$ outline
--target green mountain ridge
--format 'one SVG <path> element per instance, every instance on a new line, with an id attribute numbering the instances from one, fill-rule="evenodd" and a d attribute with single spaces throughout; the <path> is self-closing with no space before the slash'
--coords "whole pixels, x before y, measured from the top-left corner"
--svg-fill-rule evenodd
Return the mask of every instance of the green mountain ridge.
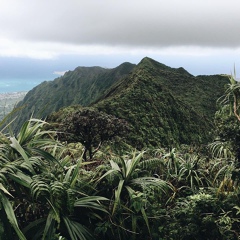
<path id="1" fill-rule="evenodd" d="M 50 82 L 44 82 L 29 92 L 19 106 L 24 105 L 26 106 L 20 114 L 17 121 L 17 125 L 29 118 L 33 111 L 37 117 L 45 117 L 61 108 L 78 104 L 86 107 L 91 106 L 105 112 L 127 120 L 131 124 L 134 131 L 130 133 L 126 138 L 129 143 L 139 147 L 160 145 L 165 146 L 174 145 L 183 143 L 190 144 L 206 141 L 210 138 L 209 134 L 212 129 L 212 123 L 216 107 L 216 101 L 224 92 L 224 87 L 228 82 L 228 77 L 219 75 L 207 76 L 194 76 L 189 73 L 183 68 L 172 68 L 145 56 L 138 65 L 128 63 L 124 63 L 113 69 L 106 69 L 99 67 L 79 67 L 72 71 L 65 73 L 65 75 Z"/>
<path id="2" fill-rule="evenodd" d="M 63 76 L 51 81 L 46 81 L 37 86 L 27 93 L 26 97 L 16 107 L 25 106 L 18 114 L 18 118 L 15 124 L 17 126 L 21 124 L 32 116 L 32 115 L 43 119 L 53 112 L 58 110 L 63 107 L 66 107 L 70 105 L 79 104 L 83 106 L 87 106 L 98 99 L 111 85 L 129 73 L 136 65 L 129 63 L 124 63 L 113 69 L 109 69 L 98 67 L 78 67 L 73 71 L 66 72 Z"/>
<path id="3" fill-rule="evenodd" d="M 196 88 L 193 92 L 201 92 L 198 82 L 200 78 L 196 78 L 182 69 L 173 69 L 148 58 L 144 58 L 131 73 L 119 82 L 117 86 L 110 88 L 109 93 L 103 97 L 93 106 L 104 112 L 123 118 L 130 122 L 134 129 L 133 133 L 128 136 L 129 143 L 139 147 L 163 145 L 165 146 L 174 145 L 181 143 L 191 144 L 209 140 L 209 132 L 211 131 L 213 114 L 216 110 L 215 104 L 210 103 L 205 107 L 202 101 L 213 96 L 214 98 L 213 103 L 223 93 L 223 86 L 228 79 L 219 77 L 222 85 L 222 90 L 214 96 L 210 91 L 203 96 L 192 99 L 191 93 L 192 89 L 187 90 L 183 87 L 187 84 L 195 84 Z M 180 86 L 183 81 L 182 91 L 176 90 L 176 80 Z M 199 83 L 208 84 L 208 79 L 207 77 Z M 174 83 L 175 85 L 171 87 L 171 83 Z M 182 76 L 179 72 L 184 72 Z M 207 110 L 210 106 L 212 109 Z"/>

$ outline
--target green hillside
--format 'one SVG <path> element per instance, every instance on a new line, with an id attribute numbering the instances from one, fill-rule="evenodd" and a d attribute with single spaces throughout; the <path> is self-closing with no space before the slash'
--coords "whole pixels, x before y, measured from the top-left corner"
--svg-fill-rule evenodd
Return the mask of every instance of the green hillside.
<path id="1" fill-rule="evenodd" d="M 37 117 L 43 118 L 53 112 L 58 110 L 63 107 L 75 104 L 79 104 L 83 106 L 86 106 L 95 101 L 115 82 L 128 74 L 136 65 L 126 62 L 115 68 L 109 69 L 98 67 L 78 67 L 73 71 L 69 71 L 64 74 L 65 75 L 52 81 L 46 81 L 37 86 L 30 91 L 28 93 L 24 99 L 17 106 L 24 106 L 23 110 L 18 113 L 18 118 L 14 125 L 18 126 L 29 118 L 33 114 Z"/>
<path id="2" fill-rule="evenodd" d="M 61 108 L 78 104 L 85 107 L 91 106 L 97 108 L 102 111 L 120 118 L 126 119 L 132 126 L 133 131 L 126 137 L 127 141 L 134 146 L 142 147 L 147 146 L 169 146 L 183 143 L 192 144 L 210 140 L 213 117 L 216 110 L 216 101 L 224 92 L 224 86 L 228 81 L 228 77 L 219 75 L 209 76 L 199 76 L 195 77 L 182 68 L 172 68 L 146 57 L 137 66 L 129 63 L 124 63 L 113 69 L 106 69 L 98 67 L 79 67 L 72 71 L 67 72 L 65 75 L 50 82 L 44 82 L 29 92 L 19 106 L 24 105 L 23 111 L 18 114 L 16 125 L 20 124 L 31 116 L 34 111 L 35 116 L 43 118 L 54 112 L 58 111 Z"/>
<path id="3" fill-rule="evenodd" d="M 153 79 L 160 84 L 166 89 L 167 88 L 173 95 L 175 97 L 182 101 L 190 107 L 191 107 L 200 114 L 210 117 L 215 114 L 216 108 L 216 101 L 219 97 L 223 95 L 224 91 L 224 85 L 228 83 L 228 77 L 220 75 L 211 75 L 194 76 L 187 72 L 184 68 L 180 68 L 174 69 L 157 62 L 155 60 L 148 58 L 144 58 L 138 65 L 138 71 L 144 71 L 144 75 L 149 77 Z"/>
<path id="4" fill-rule="evenodd" d="M 129 87 L 129 82 L 137 81 L 141 78 L 150 80 L 154 79 L 154 82 L 162 86 L 166 90 L 173 94 L 172 95 L 190 108 L 194 110 L 199 114 L 211 118 L 215 114 L 216 108 L 216 100 L 223 95 L 224 91 L 224 85 L 228 83 L 228 77 L 221 75 L 211 75 L 194 76 L 187 72 L 184 68 L 179 68 L 175 69 L 167 66 L 147 57 L 138 64 L 136 68 L 131 77 L 127 76 L 123 81 L 119 82 L 112 86 L 108 93 L 101 97 L 102 101 L 103 99 L 115 94 L 118 94 L 121 90 Z"/>
<path id="5" fill-rule="evenodd" d="M 228 81 L 226 77 L 218 76 L 205 76 L 194 77 L 182 68 L 178 69 L 171 68 L 157 62 L 149 58 L 144 58 L 136 67 L 133 72 L 120 82 L 117 86 L 113 86 L 105 96 L 97 103 L 94 106 L 100 110 L 127 120 L 132 124 L 134 131 L 127 138 L 129 142 L 135 146 L 141 147 L 150 145 L 155 146 L 159 145 L 168 146 L 175 145 L 181 143 L 191 144 L 206 141 L 210 138 L 209 134 L 212 128 L 212 122 L 213 116 L 216 110 L 216 100 L 224 93 L 224 86 Z"/>
<path id="6" fill-rule="evenodd" d="M 0 132 L 1 155 L 0 160 L 1 207 L 0 222 L 0 239 L 63 239 L 100 239 L 113 240 L 179 239 L 238 240 L 240 235 L 240 206 L 239 202 L 240 190 L 240 83 L 232 76 L 193 76 L 182 68 L 174 69 L 146 57 L 137 65 L 123 64 L 114 69 L 90 68 L 79 68 L 52 82 L 42 84 L 30 91 L 21 103 L 28 103 L 20 119 L 27 118 L 26 110 L 52 106 L 46 122 L 33 118 L 19 126 L 20 131 L 14 135 L 10 124 Z M 216 100 L 223 94 L 222 99 L 216 112 Z M 67 105 L 55 112 L 51 112 L 61 106 L 64 101 Z M 84 107 L 73 100 L 78 98 Z M 4 98 L 8 97 L 12 101 L 14 97 L 6 94 Z M 216 138 L 211 142 L 211 132 Z M 48 112 L 42 111 L 43 118 Z M 15 123 L 19 124 L 19 118 Z"/>

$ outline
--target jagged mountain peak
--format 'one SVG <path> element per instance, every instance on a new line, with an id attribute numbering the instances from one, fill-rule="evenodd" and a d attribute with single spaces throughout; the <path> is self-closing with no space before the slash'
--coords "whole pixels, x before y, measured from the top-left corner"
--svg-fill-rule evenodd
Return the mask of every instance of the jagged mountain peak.
<path id="1" fill-rule="evenodd" d="M 190 76 L 194 76 L 191 74 L 186 70 L 182 67 L 180 67 L 176 69 L 178 73 L 180 73 L 184 75 Z"/>
<path id="2" fill-rule="evenodd" d="M 172 68 L 168 66 L 157 61 L 153 59 L 148 57 L 144 57 L 139 63 L 137 66 L 140 67 L 150 67 L 162 69 L 168 70 Z"/>
<path id="3" fill-rule="evenodd" d="M 182 67 L 177 68 L 173 68 L 157 61 L 153 59 L 148 57 L 144 57 L 139 63 L 137 66 L 143 68 L 149 68 L 154 69 L 160 71 L 171 71 L 188 76 L 194 76 L 187 71 L 187 70 Z"/>

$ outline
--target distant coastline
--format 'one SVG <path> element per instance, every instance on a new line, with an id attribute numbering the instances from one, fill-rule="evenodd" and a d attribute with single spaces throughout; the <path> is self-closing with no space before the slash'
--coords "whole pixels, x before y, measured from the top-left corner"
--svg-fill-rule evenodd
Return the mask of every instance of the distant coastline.
<path id="1" fill-rule="evenodd" d="M 35 87 L 40 84 L 45 80 L 41 79 L 23 79 L 19 78 L 9 79 L 4 79 L 0 78 L 0 94 L 5 94 L 12 93 L 14 94 L 20 92 L 25 92 L 29 91 Z"/>
<path id="2" fill-rule="evenodd" d="M 19 101 L 23 100 L 28 91 L 20 91 L 18 92 L 12 92 L 4 93 L 0 93 L 0 120 L 1 120 L 8 114 L 12 111 Z"/>
<path id="3" fill-rule="evenodd" d="M 18 92 L 12 92 L 0 93 L 0 100 L 4 99 L 13 98 L 18 98 L 26 95 L 28 91 L 20 91 Z"/>

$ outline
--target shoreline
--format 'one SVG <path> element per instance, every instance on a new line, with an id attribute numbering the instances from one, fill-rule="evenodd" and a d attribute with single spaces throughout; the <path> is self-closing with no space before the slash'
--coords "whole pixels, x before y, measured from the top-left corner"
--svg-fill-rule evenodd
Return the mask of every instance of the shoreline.
<path id="1" fill-rule="evenodd" d="M 18 92 L 12 92 L 0 93 L 0 100 L 12 98 L 17 98 L 22 97 L 26 95 L 28 91 L 20 91 Z"/>
<path id="2" fill-rule="evenodd" d="M 19 102 L 23 100 L 27 93 L 27 91 L 19 91 L 21 92 L 16 92 L 0 93 L 0 121 L 6 116 L 15 108 L 18 103 Z"/>

